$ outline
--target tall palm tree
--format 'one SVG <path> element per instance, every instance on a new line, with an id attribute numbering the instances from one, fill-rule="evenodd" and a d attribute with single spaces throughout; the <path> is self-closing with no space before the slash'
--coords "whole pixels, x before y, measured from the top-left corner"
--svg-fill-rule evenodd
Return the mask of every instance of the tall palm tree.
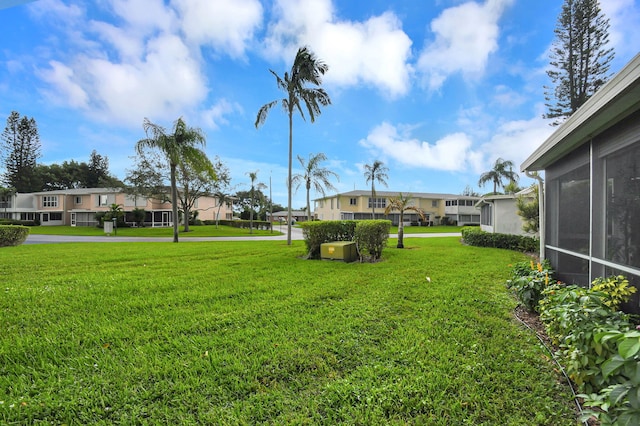
<path id="1" fill-rule="evenodd" d="M 164 128 L 151 122 L 145 117 L 143 125 L 147 138 L 139 140 L 136 145 L 137 154 L 143 154 L 146 149 L 157 149 L 166 157 L 170 170 L 172 212 L 173 232 L 173 242 L 178 243 L 178 201 L 176 177 L 177 168 L 181 164 L 186 163 L 198 170 L 209 170 L 215 177 L 215 171 L 205 152 L 197 146 L 205 147 L 206 139 L 202 131 L 197 128 L 188 127 L 181 117 L 174 122 L 172 133 L 168 134 Z"/>
<path id="2" fill-rule="evenodd" d="M 250 218 L 250 234 L 254 233 L 253 232 L 253 214 L 254 212 L 253 207 L 255 204 L 255 194 L 256 190 L 266 189 L 266 185 L 262 183 L 256 183 L 258 170 L 254 172 L 249 172 L 248 174 L 250 178 L 251 182 L 250 197 L 251 195 Z"/>
<path id="3" fill-rule="evenodd" d="M 388 179 L 387 171 L 389 171 L 387 167 L 384 166 L 384 163 L 378 160 L 375 160 L 372 165 L 366 164 L 364 167 L 365 171 L 364 175 L 366 179 L 367 184 L 371 181 L 371 190 L 372 218 L 375 219 L 375 198 L 376 194 L 375 187 L 375 182 L 382 183 L 386 188 L 387 184 L 386 179 Z"/>
<path id="4" fill-rule="evenodd" d="M 491 171 L 486 172 L 481 175 L 478 184 L 480 186 L 484 186 L 485 183 L 489 182 L 493 182 L 493 194 L 497 193 L 497 189 L 504 186 L 503 179 L 507 179 L 511 182 L 516 182 L 519 178 L 518 174 L 512 170 L 514 166 L 513 162 L 509 160 L 504 160 L 501 158 L 497 158 Z"/>
<path id="5" fill-rule="evenodd" d="M 326 154 L 322 153 L 310 154 L 307 163 L 299 154 L 297 157 L 304 171 L 304 174 L 297 174 L 292 177 L 292 183 L 297 191 L 302 182 L 305 182 L 306 192 L 306 201 L 307 219 L 311 222 L 310 197 L 310 190 L 312 186 L 318 192 L 325 196 L 325 190 L 336 190 L 329 180 L 331 177 L 335 177 L 339 182 L 339 176 L 334 172 L 326 168 L 320 166 L 320 163 L 327 160 Z"/>
<path id="6" fill-rule="evenodd" d="M 405 197 L 401 192 L 398 197 L 390 197 L 384 213 L 387 216 L 391 211 L 396 210 L 400 212 L 398 228 L 398 239 L 397 248 L 404 248 L 403 242 L 404 228 L 404 213 L 409 210 L 414 211 L 420 216 L 423 221 L 426 220 L 424 213 L 421 208 L 409 205 L 413 198 L 410 194 Z"/>
<path id="7" fill-rule="evenodd" d="M 326 106 L 332 104 L 328 95 L 321 87 L 322 77 L 328 70 L 328 66 L 320 60 L 305 46 L 298 50 L 292 66 L 290 72 L 285 72 L 282 78 L 274 70 L 269 70 L 276 78 L 277 87 L 287 94 L 285 98 L 272 101 L 262 106 L 258 112 L 255 123 L 256 129 L 264 123 L 271 108 L 280 103 L 288 115 L 289 127 L 288 179 L 287 177 L 288 199 L 287 244 L 291 246 L 292 198 L 292 166 L 293 114 L 296 109 L 304 120 L 305 118 L 301 103 L 305 105 L 312 123 L 314 122 L 316 116 L 321 114 L 321 106 Z M 308 84 L 317 87 L 305 87 Z"/>

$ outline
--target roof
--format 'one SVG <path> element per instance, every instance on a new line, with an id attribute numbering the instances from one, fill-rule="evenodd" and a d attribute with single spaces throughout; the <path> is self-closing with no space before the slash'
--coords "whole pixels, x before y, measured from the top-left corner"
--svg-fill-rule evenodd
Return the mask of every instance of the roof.
<path id="1" fill-rule="evenodd" d="M 479 197 L 461 195 L 457 194 L 443 193 L 429 193 L 406 191 L 380 191 L 376 190 L 376 196 L 385 197 L 396 197 L 401 193 L 404 195 L 409 195 L 414 198 L 433 199 L 468 199 L 477 200 Z M 352 191 L 336 194 L 315 199 L 313 201 L 333 198 L 339 196 L 355 197 L 362 196 L 371 196 L 371 190 L 355 190 Z"/>
<path id="2" fill-rule="evenodd" d="M 122 188 L 75 188 L 73 189 L 68 189 L 54 190 L 37 192 L 31 193 L 37 195 L 61 194 L 68 195 L 83 195 L 94 194 L 117 193 L 122 192 Z"/>
<path id="3" fill-rule="evenodd" d="M 480 207 L 494 201 L 501 200 L 515 199 L 521 196 L 531 198 L 535 197 L 534 186 L 530 186 L 516 193 L 504 194 L 499 194 L 483 196 L 481 199 L 479 199 L 475 205 L 475 207 Z"/>
<path id="4" fill-rule="evenodd" d="M 591 139 L 640 109 L 640 54 L 638 54 L 618 73 L 587 101 L 526 159 L 521 166 L 521 171 L 527 170 L 531 171 L 544 169 Z"/>

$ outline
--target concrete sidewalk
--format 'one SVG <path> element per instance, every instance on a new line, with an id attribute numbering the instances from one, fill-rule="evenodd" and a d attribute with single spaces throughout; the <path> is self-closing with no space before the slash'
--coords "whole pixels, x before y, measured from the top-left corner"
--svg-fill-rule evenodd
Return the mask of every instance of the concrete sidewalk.
<path id="1" fill-rule="evenodd" d="M 106 236 L 74 236 L 29 234 L 24 244 L 49 244 L 71 242 L 102 242 L 106 243 L 113 242 L 173 242 L 173 237 L 130 237 Z M 266 241 L 270 240 L 281 241 L 287 241 L 286 228 L 283 235 L 266 236 L 264 235 L 258 236 L 224 237 L 195 237 L 179 236 L 179 242 L 195 242 L 218 241 Z M 405 234 L 404 239 L 417 238 L 448 237 L 460 237 L 461 233 L 426 233 L 424 234 Z M 292 227 L 292 240 L 303 240 L 303 233 L 301 228 Z M 397 238 L 397 234 L 391 234 L 389 238 Z"/>

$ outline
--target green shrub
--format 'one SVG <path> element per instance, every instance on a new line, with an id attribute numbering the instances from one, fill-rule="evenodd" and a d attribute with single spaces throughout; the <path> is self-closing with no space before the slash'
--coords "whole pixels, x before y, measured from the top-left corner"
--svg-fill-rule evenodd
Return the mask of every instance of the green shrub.
<path id="1" fill-rule="evenodd" d="M 303 230 L 303 235 L 307 250 L 307 259 L 319 259 L 321 244 L 334 241 L 353 241 L 356 227 L 356 221 L 350 220 L 344 221 L 323 221 L 301 222 L 300 225 Z"/>
<path id="2" fill-rule="evenodd" d="M 29 228 L 25 226 L 17 225 L 0 225 L 0 247 L 11 246 L 16 246 L 22 244 L 26 239 L 29 233 Z"/>
<path id="3" fill-rule="evenodd" d="M 634 330 L 627 331 L 611 330 L 596 335 L 594 340 L 597 344 L 604 345 L 608 343 L 615 345 L 616 351 L 603 364 L 602 369 L 604 377 L 615 383 L 603 389 L 598 393 L 578 395 L 585 400 L 584 405 L 591 407 L 598 407 L 600 410 L 587 410 L 584 420 L 591 416 L 596 417 L 602 426 L 609 425 L 640 425 L 640 331 Z"/>
<path id="4" fill-rule="evenodd" d="M 376 261 L 380 259 L 388 238 L 391 225 L 391 221 L 387 220 L 363 220 L 357 222 L 354 239 L 361 261 L 366 257 L 371 261 Z"/>
<path id="5" fill-rule="evenodd" d="M 498 233 L 490 233 L 483 231 L 476 227 L 464 227 L 461 231 L 463 239 L 468 245 L 483 247 L 492 247 L 524 252 L 539 252 L 539 240 L 533 237 Z"/>
<path id="6" fill-rule="evenodd" d="M 522 262 L 516 265 L 512 271 L 512 278 L 506 281 L 507 288 L 513 290 L 517 298 L 528 311 L 537 311 L 539 303 L 543 296 L 543 290 L 551 284 L 555 283 L 552 277 L 553 272 L 550 267 L 548 261 L 536 264 L 532 261 L 528 262 Z"/>

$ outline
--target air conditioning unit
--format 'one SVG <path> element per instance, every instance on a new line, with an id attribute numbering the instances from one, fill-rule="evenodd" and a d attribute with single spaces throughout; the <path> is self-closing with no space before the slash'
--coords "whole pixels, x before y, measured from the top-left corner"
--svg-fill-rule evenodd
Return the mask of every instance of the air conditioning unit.
<path id="1" fill-rule="evenodd" d="M 347 241 L 338 241 L 321 244 L 321 259 L 341 260 L 347 262 L 352 262 L 358 259 L 358 255 L 355 242 Z"/>

